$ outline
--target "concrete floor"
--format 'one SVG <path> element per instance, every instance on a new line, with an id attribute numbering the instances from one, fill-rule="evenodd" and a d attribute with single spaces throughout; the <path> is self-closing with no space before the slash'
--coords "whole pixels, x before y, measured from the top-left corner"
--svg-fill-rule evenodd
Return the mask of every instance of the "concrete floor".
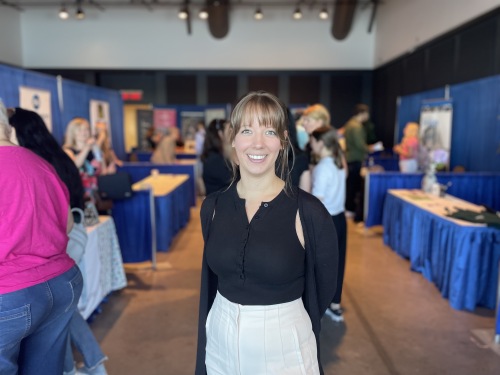
<path id="1" fill-rule="evenodd" d="M 381 233 L 369 236 L 359 233 L 349 222 L 347 265 L 342 304 L 345 310 L 345 323 L 335 323 L 324 317 L 321 341 L 322 360 L 326 375 L 403 375 L 410 374 L 441 375 L 500 375 L 500 345 L 493 344 L 494 311 L 479 308 L 473 313 L 453 310 L 433 285 L 418 274 L 410 271 L 408 262 L 383 245 Z M 190 375 L 194 374 L 197 326 L 198 300 L 202 246 L 199 207 L 193 209 L 190 223 L 176 238 L 169 253 L 158 253 L 158 271 L 151 271 L 150 264 L 126 265 L 128 287 L 120 292 L 115 292 L 103 306 L 103 312 L 95 318 L 91 326 L 109 359 L 106 366 L 110 375 Z"/>

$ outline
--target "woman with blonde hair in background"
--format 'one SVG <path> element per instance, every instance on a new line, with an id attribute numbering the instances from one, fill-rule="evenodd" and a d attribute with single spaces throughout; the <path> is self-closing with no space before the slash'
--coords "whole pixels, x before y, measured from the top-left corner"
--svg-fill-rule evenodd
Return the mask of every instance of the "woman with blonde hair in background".
<path id="1" fill-rule="evenodd" d="M 102 156 L 102 152 L 96 143 L 96 139 L 91 135 L 89 122 L 85 118 L 77 117 L 70 121 L 67 127 L 63 149 L 73 161 L 79 170 L 82 181 L 85 191 L 85 199 L 95 201 L 95 195 L 97 191 L 97 176 L 105 171 L 105 165 Z"/>
<path id="2" fill-rule="evenodd" d="M 418 163 L 419 141 L 418 134 L 419 136 L 419 124 L 414 122 L 410 122 L 405 125 L 404 131 L 404 136 L 402 139 L 401 143 L 394 146 L 393 149 L 399 156 L 399 163 L 400 171 L 404 173 L 416 173 L 418 170 Z"/>
<path id="3" fill-rule="evenodd" d="M 96 126 L 96 144 L 102 152 L 102 156 L 104 165 L 104 170 L 102 174 L 111 174 L 116 173 L 117 166 L 122 166 L 123 162 L 117 157 L 112 147 L 111 138 L 106 123 L 97 123 Z"/>
<path id="4" fill-rule="evenodd" d="M 316 160 L 311 148 L 311 141 L 310 137 L 313 131 L 318 128 L 324 126 L 330 126 L 330 114 L 326 107 L 321 104 L 314 104 L 305 109 L 302 115 L 301 121 L 302 125 L 308 134 L 309 136 L 309 142 L 306 146 L 305 150 L 309 157 L 309 170 L 303 172 L 300 178 L 299 188 L 311 193 L 312 181 L 311 172 L 316 162 Z"/>

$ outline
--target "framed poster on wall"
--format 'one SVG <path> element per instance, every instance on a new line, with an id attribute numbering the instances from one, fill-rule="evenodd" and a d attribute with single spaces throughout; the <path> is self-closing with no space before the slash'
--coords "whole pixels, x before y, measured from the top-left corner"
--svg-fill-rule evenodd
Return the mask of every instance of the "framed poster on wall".
<path id="1" fill-rule="evenodd" d="M 452 113 L 453 113 L 452 100 L 429 100 L 422 103 L 420 115 L 420 128 L 419 132 L 420 152 L 420 165 L 423 170 L 427 170 L 429 164 L 433 163 L 438 170 L 445 170 L 449 169 L 449 157 L 451 149 Z"/>

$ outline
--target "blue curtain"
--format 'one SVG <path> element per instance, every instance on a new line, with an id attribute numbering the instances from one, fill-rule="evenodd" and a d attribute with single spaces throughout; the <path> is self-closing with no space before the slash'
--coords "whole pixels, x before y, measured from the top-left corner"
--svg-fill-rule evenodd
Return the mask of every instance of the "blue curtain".
<path id="1" fill-rule="evenodd" d="M 0 65 L 0 96 L 7 107 L 19 107 L 19 87 L 23 85 L 24 72 L 23 70 L 6 66 Z"/>
<path id="2" fill-rule="evenodd" d="M 63 80 L 62 84 L 63 104 L 63 109 L 61 117 L 64 125 L 65 130 L 67 125 L 74 117 L 79 117 L 90 118 L 90 110 L 89 105 L 91 100 L 97 100 L 109 102 L 110 118 L 111 123 L 110 125 L 113 148 L 118 158 L 125 160 L 126 156 L 124 142 L 123 117 L 123 103 L 119 92 L 105 89 L 67 80 Z"/>
<path id="3" fill-rule="evenodd" d="M 496 76 L 451 86 L 450 92 L 454 105 L 453 112 L 451 165 L 463 165 L 467 171 L 500 171 L 500 76 Z"/>
<path id="4" fill-rule="evenodd" d="M 11 107 L 18 107 L 20 103 L 19 87 L 25 86 L 48 91 L 51 97 L 52 132 L 56 139 L 59 139 L 62 131 L 60 113 L 58 105 L 57 78 L 36 72 L 28 71 L 8 66 L 0 65 L 0 96 L 3 100 L 6 106 Z"/>

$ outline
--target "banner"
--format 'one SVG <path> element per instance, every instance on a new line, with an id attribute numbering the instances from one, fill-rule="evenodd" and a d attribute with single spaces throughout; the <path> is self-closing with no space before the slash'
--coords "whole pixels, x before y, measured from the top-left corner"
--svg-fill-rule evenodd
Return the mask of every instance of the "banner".
<path id="1" fill-rule="evenodd" d="M 49 91 L 28 87 L 22 86 L 19 89 L 19 96 L 20 94 L 19 102 L 19 106 L 24 109 L 33 111 L 40 115 L 47 127 L 50 132 L 52 132 L 52 125 L 51 102 L 51 95 Z"/>
<path id="2" fill-rule="evenodd" d="M 91 134 L 95 135 L 97 132 L 97 128 L 102 127 L 107 129 L 108 138 L 111 143 L 112 141 L 111 136 L 109 107 L 109 103 L 104 101 L 90 100 L 90 118 Z"/>
<path id="3" fill-rule="evenodd" d="M 154 118 L 153 116 L 154 123 L 154 127 L 157 129 L 161 129 L 175 127 L 177 126 L 177 120 L 176 122 L 177 112 L 175 109 L 168 109 L 154 108 Z"/>
<path id="4" fill-rule="evenodd" d="M 452 100 L 431 100 L 422 102 L 420 117 L 420 128 L 419 135 L 420 147 L 420 166 L 422 170 L 426 171 L 430 164 L 434 164 L 434 167 L 438 170 L 449 170 L 449 157 L 451 150 L 452 108 Z"/>

